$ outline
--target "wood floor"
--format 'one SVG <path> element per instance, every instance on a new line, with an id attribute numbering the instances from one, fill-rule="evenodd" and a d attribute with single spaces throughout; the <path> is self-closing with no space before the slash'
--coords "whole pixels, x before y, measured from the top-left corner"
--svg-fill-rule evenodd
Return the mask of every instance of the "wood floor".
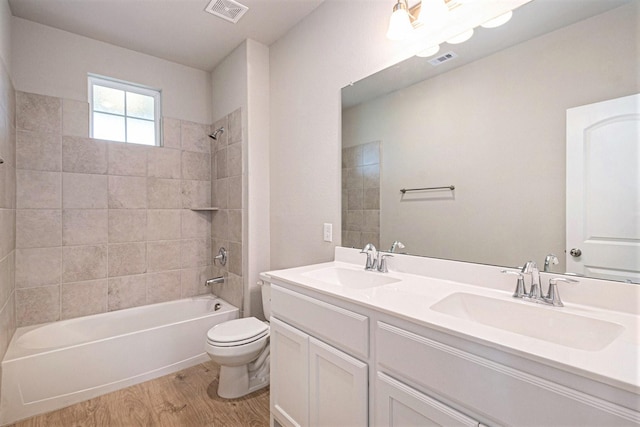
<path id="1" fill-rule="evenodd" d="M 65 408 L 16 423 L 8 427 L 97 427 L 174 426 L 267 427 L 269 423 L 269 388 L 262 389 L 242 398 L 230 400 L 221 399 L 216 395 L 218 367 L 214 362 L 207 362 L 170 375 L 136 385 Z"/>

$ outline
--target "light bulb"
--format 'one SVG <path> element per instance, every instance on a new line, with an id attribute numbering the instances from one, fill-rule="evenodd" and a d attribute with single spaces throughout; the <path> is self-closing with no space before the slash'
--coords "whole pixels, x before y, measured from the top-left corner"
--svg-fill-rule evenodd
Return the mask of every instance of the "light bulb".
<path id="1" fill-rule="evenodd" d="M 445 26 L 449 17 L 449 10 L 444 1 L 445 0 L 423 0 L 421 4 L 420 12 L 418 20 L 429 29 L 439 29 Z"/>
<path id="2" fill-rule="evenodd" d="M 408 37 L 413 29 L 406 6 L 401 3 L 397 3 L 390 18 L 389 25 L 386 37 L 391 40 L 402 40 Z"/>

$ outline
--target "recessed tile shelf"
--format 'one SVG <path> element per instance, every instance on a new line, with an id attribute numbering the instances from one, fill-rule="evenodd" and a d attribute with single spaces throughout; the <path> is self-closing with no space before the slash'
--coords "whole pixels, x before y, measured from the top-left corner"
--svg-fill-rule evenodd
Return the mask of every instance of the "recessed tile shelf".
<path id="1" fill-rule="evenodd" d="M 220 209 L 217 207 L 191 207 L 193 208 L 189 208 L 193 211 L 217 211 Z"/>

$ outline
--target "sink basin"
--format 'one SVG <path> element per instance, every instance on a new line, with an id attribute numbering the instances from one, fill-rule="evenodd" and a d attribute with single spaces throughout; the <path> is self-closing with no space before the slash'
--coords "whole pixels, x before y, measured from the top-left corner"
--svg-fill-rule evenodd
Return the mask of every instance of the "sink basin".
<path id="1" fill-rule="evenodd" d="M 429 309 L 445 314 L 503 330 L 573 348 L 582 350 L 593 351 L 602 350 L 624 331 L 624 326 L 610 322 L 563 312 L 561 308 L 544 307 L 533 304 L 504 300 L 467 293 L 453 293 L 431 306 Z"/>
<path id="2" fill-rule="evenodd" d="M 322 268 L 324 269 L 313 270 L 302 274 L 304 276 L 324 282 L 333 285 L 341 286 L 346 288 L 361 289 L 376 287 L 393 283 L 401 281 L 400 280 L 381 273 L 337 267 Z"/>

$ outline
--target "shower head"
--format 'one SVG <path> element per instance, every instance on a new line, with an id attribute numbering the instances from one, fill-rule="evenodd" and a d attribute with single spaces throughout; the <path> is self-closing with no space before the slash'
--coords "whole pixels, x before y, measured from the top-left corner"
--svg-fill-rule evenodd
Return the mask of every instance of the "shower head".
<path id="1" fill-rule="evenodd" d="M 219 135 L 220 134 L 224 133 L 224 127 L 221 127 L 217 129 L 212 133 L 208 136 L 215 140 L 217 140 L 217 139 Z"/>

